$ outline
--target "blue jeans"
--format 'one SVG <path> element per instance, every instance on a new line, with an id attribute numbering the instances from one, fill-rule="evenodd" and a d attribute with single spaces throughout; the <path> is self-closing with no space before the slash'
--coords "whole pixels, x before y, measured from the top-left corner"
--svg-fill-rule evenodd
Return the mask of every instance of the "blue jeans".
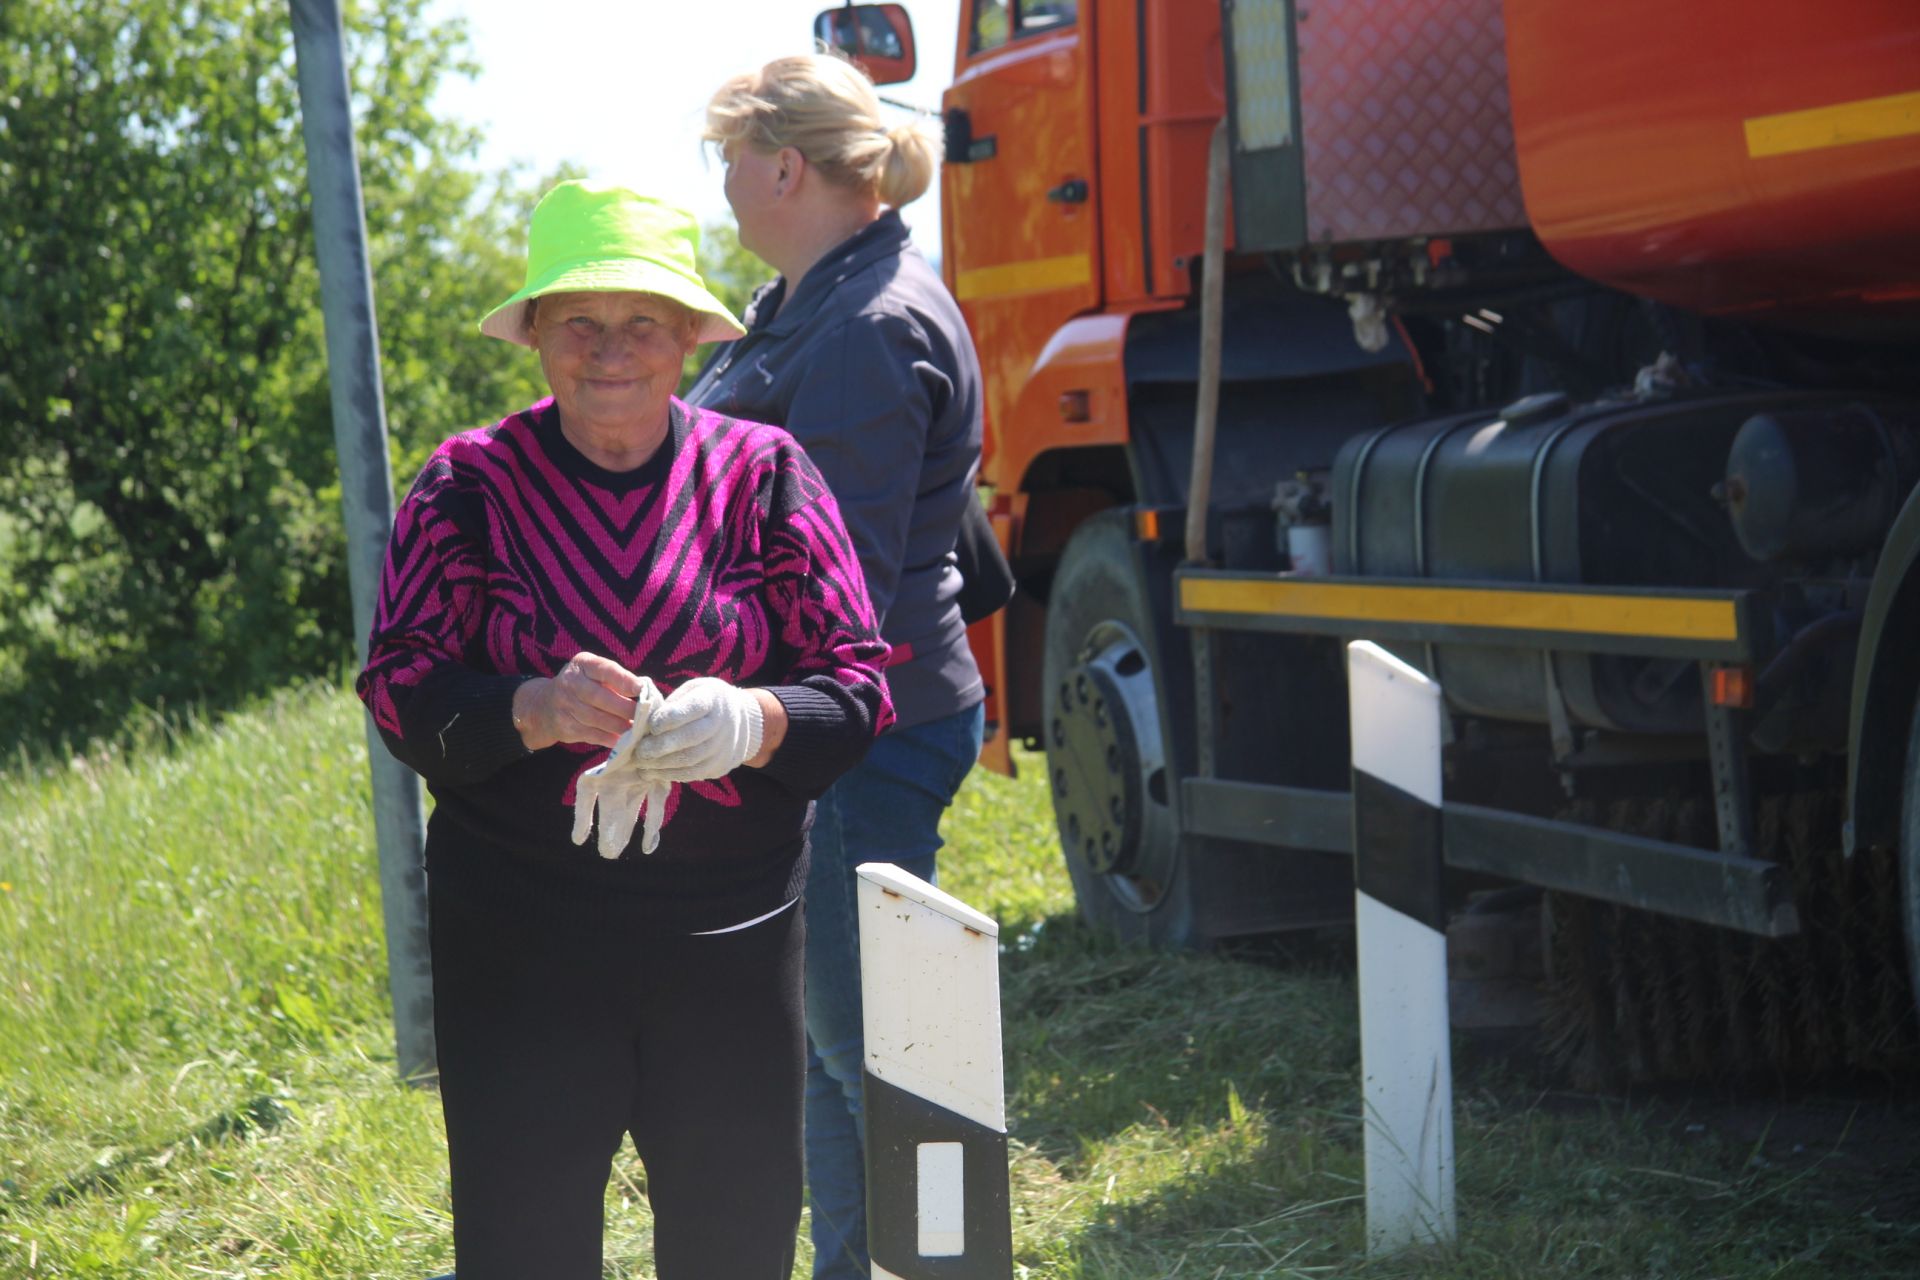
<path id="1" fill-rule="evenodd" d="M 817 801 L 811 836 L 811 865 L 806 892 L 806 1023 L 809 1045 L 805 1100 L 805 1151 L 810 1200 L 815 1280 L 867 1280 L 871 1271 L 867 1250 L 862 1084 L 864 1057 L 855 866 L 884 860 L 932 883 L 936 851 L 940 848 L 939 821 L 981 751 L 985 709 L 978 705 L 946 717 L 881 736 L 864 759 Z"/>

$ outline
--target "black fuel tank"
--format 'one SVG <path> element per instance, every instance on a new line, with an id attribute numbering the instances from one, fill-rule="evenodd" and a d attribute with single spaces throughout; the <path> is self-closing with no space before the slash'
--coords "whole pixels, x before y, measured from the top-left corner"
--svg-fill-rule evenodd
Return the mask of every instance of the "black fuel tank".
<path id="1" fill-rule="evenodd" d="M 1564 395 L 1551 393 L 1525 398 L 1503 411 L 1413 422 L 1354 438 L 1338 455 L 1333 476 L 1335 573 L 1371 576 L 1720 590 L 1760 584 L 1765 574 L 1743 551 L 1715 495 L 1735 432 L 1754 412 L 1783 403 L 1779 394 L 1574 405 Z M 1628 732 L 1698 732 L 1701 684 L 1690 661 L 1454 645 L 1400 646 L 1404 657 L 1436 675 L 1453 707 L 1470 715 L 1547 722 L 1548 661 L 1572 722 Z"/>

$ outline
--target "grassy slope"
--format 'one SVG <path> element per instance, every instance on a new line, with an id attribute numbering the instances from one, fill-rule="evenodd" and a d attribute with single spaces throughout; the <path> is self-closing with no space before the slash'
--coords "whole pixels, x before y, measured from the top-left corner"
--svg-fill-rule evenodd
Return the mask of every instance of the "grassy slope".
<path id="1" fill-rule="evenodd" d="M 349 697 L 324 687 L 291 692 L 261 711 L 133 756 L 0 774 L 0 1276 L 420 1278 L 446 1268 L 449 1253 L 437 1107 L 432 1095 L 394 1086 L 360 716 Z M 1353 987 L 1335 967 L 1116 952 L 1079 930 L 1053 846 L 1039 768 L 1016 782 L 976 775 L 950 820 L 943 884 L 1001 920 L 1017 1254 L 1023 1275 L 1052 1277 L 1427 1276 L 1888 1276 L 1920 1273 L 1920 1225 L 1876 1221 L 1818 1164 L 1766 1169 L 1712 1138 L 1681 1143 L 1643 1113 L 1608 1105 L 1558 1106 L 1498 1068 L 1464 1068 L 1459 1098 L 1461 1244 L 1442 1253 L 1369 1264 L 1363 1254 Z M 647 1276 L 643 1170 L 625 1159 L 609 1191 L 611 1273 Z"/>

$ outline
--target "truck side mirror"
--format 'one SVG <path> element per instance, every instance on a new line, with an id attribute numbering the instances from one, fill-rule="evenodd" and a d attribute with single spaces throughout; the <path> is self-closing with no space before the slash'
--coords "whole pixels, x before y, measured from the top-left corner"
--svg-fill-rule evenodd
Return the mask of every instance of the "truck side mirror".
<path id="1" fill-rule="evenodd" d="M 878 85 L 895 84 L 911 79 L 916 70 L 915 47 L 911 20 L 901 3 L 848 5 L 820 12 L 814 23 L 814 37 L 827 47 L 851 59 Z"/>

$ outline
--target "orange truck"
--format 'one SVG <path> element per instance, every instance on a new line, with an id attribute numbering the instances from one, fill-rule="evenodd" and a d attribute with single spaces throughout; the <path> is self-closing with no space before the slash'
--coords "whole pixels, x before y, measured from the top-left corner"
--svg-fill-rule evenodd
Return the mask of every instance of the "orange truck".
<path id="1" fill-rule="evenodd" d="M 1458 970 L 1525 977 L 1529 933 L 1545 952 L 1558 1044 L 1593 1073 L 1653 1076 L 1750 1069 L 1819 1071 L 1911 1060 L 1920 944 L 1920 9 L 1910 0 L 1221 0 L 960 0 L 954 79 L 945 93 L 942 268 L 971 325 L 986 376 L 989 509 L 1021 583 L 1013 604 L 975 634 L 991 682 L 989 763 L 1009 769 L 1014 739 L 1043 749 L 1064 854 L 1084 917 L 1126 937 L 1173 947 L 1341 921 L 1352 909 L 1344 639 L 1371 638 L 1438 678 L 1449 710 L 1443 838 Z M 899 6 L 850 6 L 821 13 L 817 29 L 889 81 L 911 71 L 912 29 Z"/>

